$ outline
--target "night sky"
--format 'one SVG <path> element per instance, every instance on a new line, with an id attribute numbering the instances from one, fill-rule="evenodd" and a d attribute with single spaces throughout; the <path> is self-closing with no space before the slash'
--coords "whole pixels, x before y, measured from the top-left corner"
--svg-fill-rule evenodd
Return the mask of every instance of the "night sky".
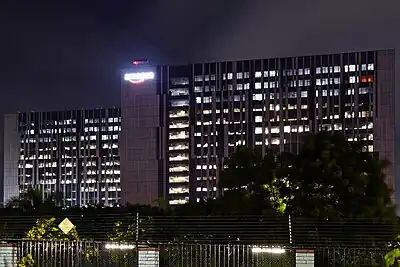
<path id="1" fill-rule="evenodd" d="M 119 105 L 119 91 L 118 70 L 126 66 L 134 58 L 147 58 L 153 63 L 177 63 L 274 57 L 391 48 L 400 48 L 400 2 L 381 0 L 294 0 L 290 1 L 246 0 L 139 0 L 89 1 L 79 0 L 36 1 L 0 0 L 0 87 L 1 91 L 0 113 L 33 110 L 54 110 Z"/>

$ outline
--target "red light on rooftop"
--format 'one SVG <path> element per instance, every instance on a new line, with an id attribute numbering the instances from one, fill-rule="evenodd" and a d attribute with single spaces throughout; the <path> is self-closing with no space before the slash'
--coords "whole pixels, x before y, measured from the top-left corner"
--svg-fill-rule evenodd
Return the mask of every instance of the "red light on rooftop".
<path id="1" fill-rule="evenodd" d="M 140 59 L 138 60 L 134 60 L 132 63 L 135 65 L 143 64 L 148 62 L 148 61 L 144 59 Z"/>

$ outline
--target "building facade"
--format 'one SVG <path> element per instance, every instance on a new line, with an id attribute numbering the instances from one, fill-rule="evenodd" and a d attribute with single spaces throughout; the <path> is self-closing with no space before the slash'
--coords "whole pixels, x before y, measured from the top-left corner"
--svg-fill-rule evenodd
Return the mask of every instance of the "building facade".
<path id="1" fill-rule="evenodd" d="M 294 152 L 298 151 L 303 133 L 317 132 L 322 129 L 344 132 L 349 141 L 359 139 L 368 140 L 368 150 L 378 152 L 381 157 L 389 160 L 392 164 L 387 171 L 387 183 L 395 191 L 394 96 L 394 50 L 384 50 L 338 54 L 195 64 L 180 66 L 152 66 L 145 63 L 136 65 L 122 72 L 122 118 L 121 161 L 122 202 L 150 204 L 159 196 L 167 197 L 170 204 L 182 204 L 188 201 L 216 197 L 221 193 L 218 187 L 219 173 L 223 167 L 223 162 L 239 146 L 244 145 L 265 151 L 269 148 Z"/>
<path id="2" fill-rule="evenodd" d="M 4 145 L 3 200 L 5 204 L 10 198 L 22 193 L 29 187 L 32 186 L 40 189 L 45 197 L 56 193 L 60 195 L 65 206 L 82 206 L 90 204 L 101 204 L 112 206 L 120 203 L 120 165 L 119 142 L 121 127 L 121 114 L 119 108 L 103 109 L 79 110 L 53 112 L 31 112 L 8 115 L 4 117 Z"/>

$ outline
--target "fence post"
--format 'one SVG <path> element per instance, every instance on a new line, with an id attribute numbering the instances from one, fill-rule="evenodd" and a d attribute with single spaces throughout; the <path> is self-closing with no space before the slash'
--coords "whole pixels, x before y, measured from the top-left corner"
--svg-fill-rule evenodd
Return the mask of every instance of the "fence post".
<path id="1" fill-rule="evenodd" d="M 139 240 L 139 214 L 137 211 L 136 216 L 136 232 L 135 241 L 138 242 Z"/>
<path id="2" fill-rule="evenodd" d="M 289 243 L 291 247 L 292 244 L 292 227 L 291 220 L 291 216 L 289 213 L 288 218 L 288 226 L 289 230 L 288 228 L 289 232 Z"/>
<path id="3" fill-rule="evenodd" d="M 139 223 L 140 221 L 139 216 L 139 212 L 137 212 L 136 215 L 136 234 L 135 239 L 136 255 L 136 263 L 138 267 L 139 264 L 139 232 L 140 234 L 139 229 Z"/>

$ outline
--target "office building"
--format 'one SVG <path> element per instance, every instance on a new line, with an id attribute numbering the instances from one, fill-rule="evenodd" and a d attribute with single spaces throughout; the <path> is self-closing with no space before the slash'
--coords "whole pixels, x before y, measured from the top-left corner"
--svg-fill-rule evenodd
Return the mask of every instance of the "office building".
<path id="1" fill-rule="evenodd" d="M 244 145 L 260 149 L 265 153 L 266 149 L 273 147 L 282 151 L 298 151 L 303 133 L 316 132 L 321 129 L 344 132 L 349 140 L 363 139 L 368 141 L 368 150 L 377 152 L 392 163 L 387 172 L 387 184 L 395 190 L 394 121 L 394 50 L 384 50 L 336 54 L 193 64 L 182 66 L 153 66 L 143 62 L 137 62 L 122 72 L 122 103 L 121 166 L 122 202 L 150 204 L 159 196 L 167 197 L 170 204 L 182 204 L 188 201 L 216 197 L 221 193 L 217 185 L 224 160 L 239 146 Z"/>
<path id="2" fill-rule="evenodd" d="M 115 108 L 105 109 L 77 110 L 53 112 L 33 112 L 5 115 L 4 120 L 4 161 L 2 202 L 6 203 L 9 199 L 23 193 L 28 187 L 32 186 L 40 189 L 45 197 L 58 192 L 65 206 L 82 206 L 90 204 L 101 204 L 112 206 L 120 203 L 120 171 L 119 138 L 121 127 L 120 108 Z"/>

